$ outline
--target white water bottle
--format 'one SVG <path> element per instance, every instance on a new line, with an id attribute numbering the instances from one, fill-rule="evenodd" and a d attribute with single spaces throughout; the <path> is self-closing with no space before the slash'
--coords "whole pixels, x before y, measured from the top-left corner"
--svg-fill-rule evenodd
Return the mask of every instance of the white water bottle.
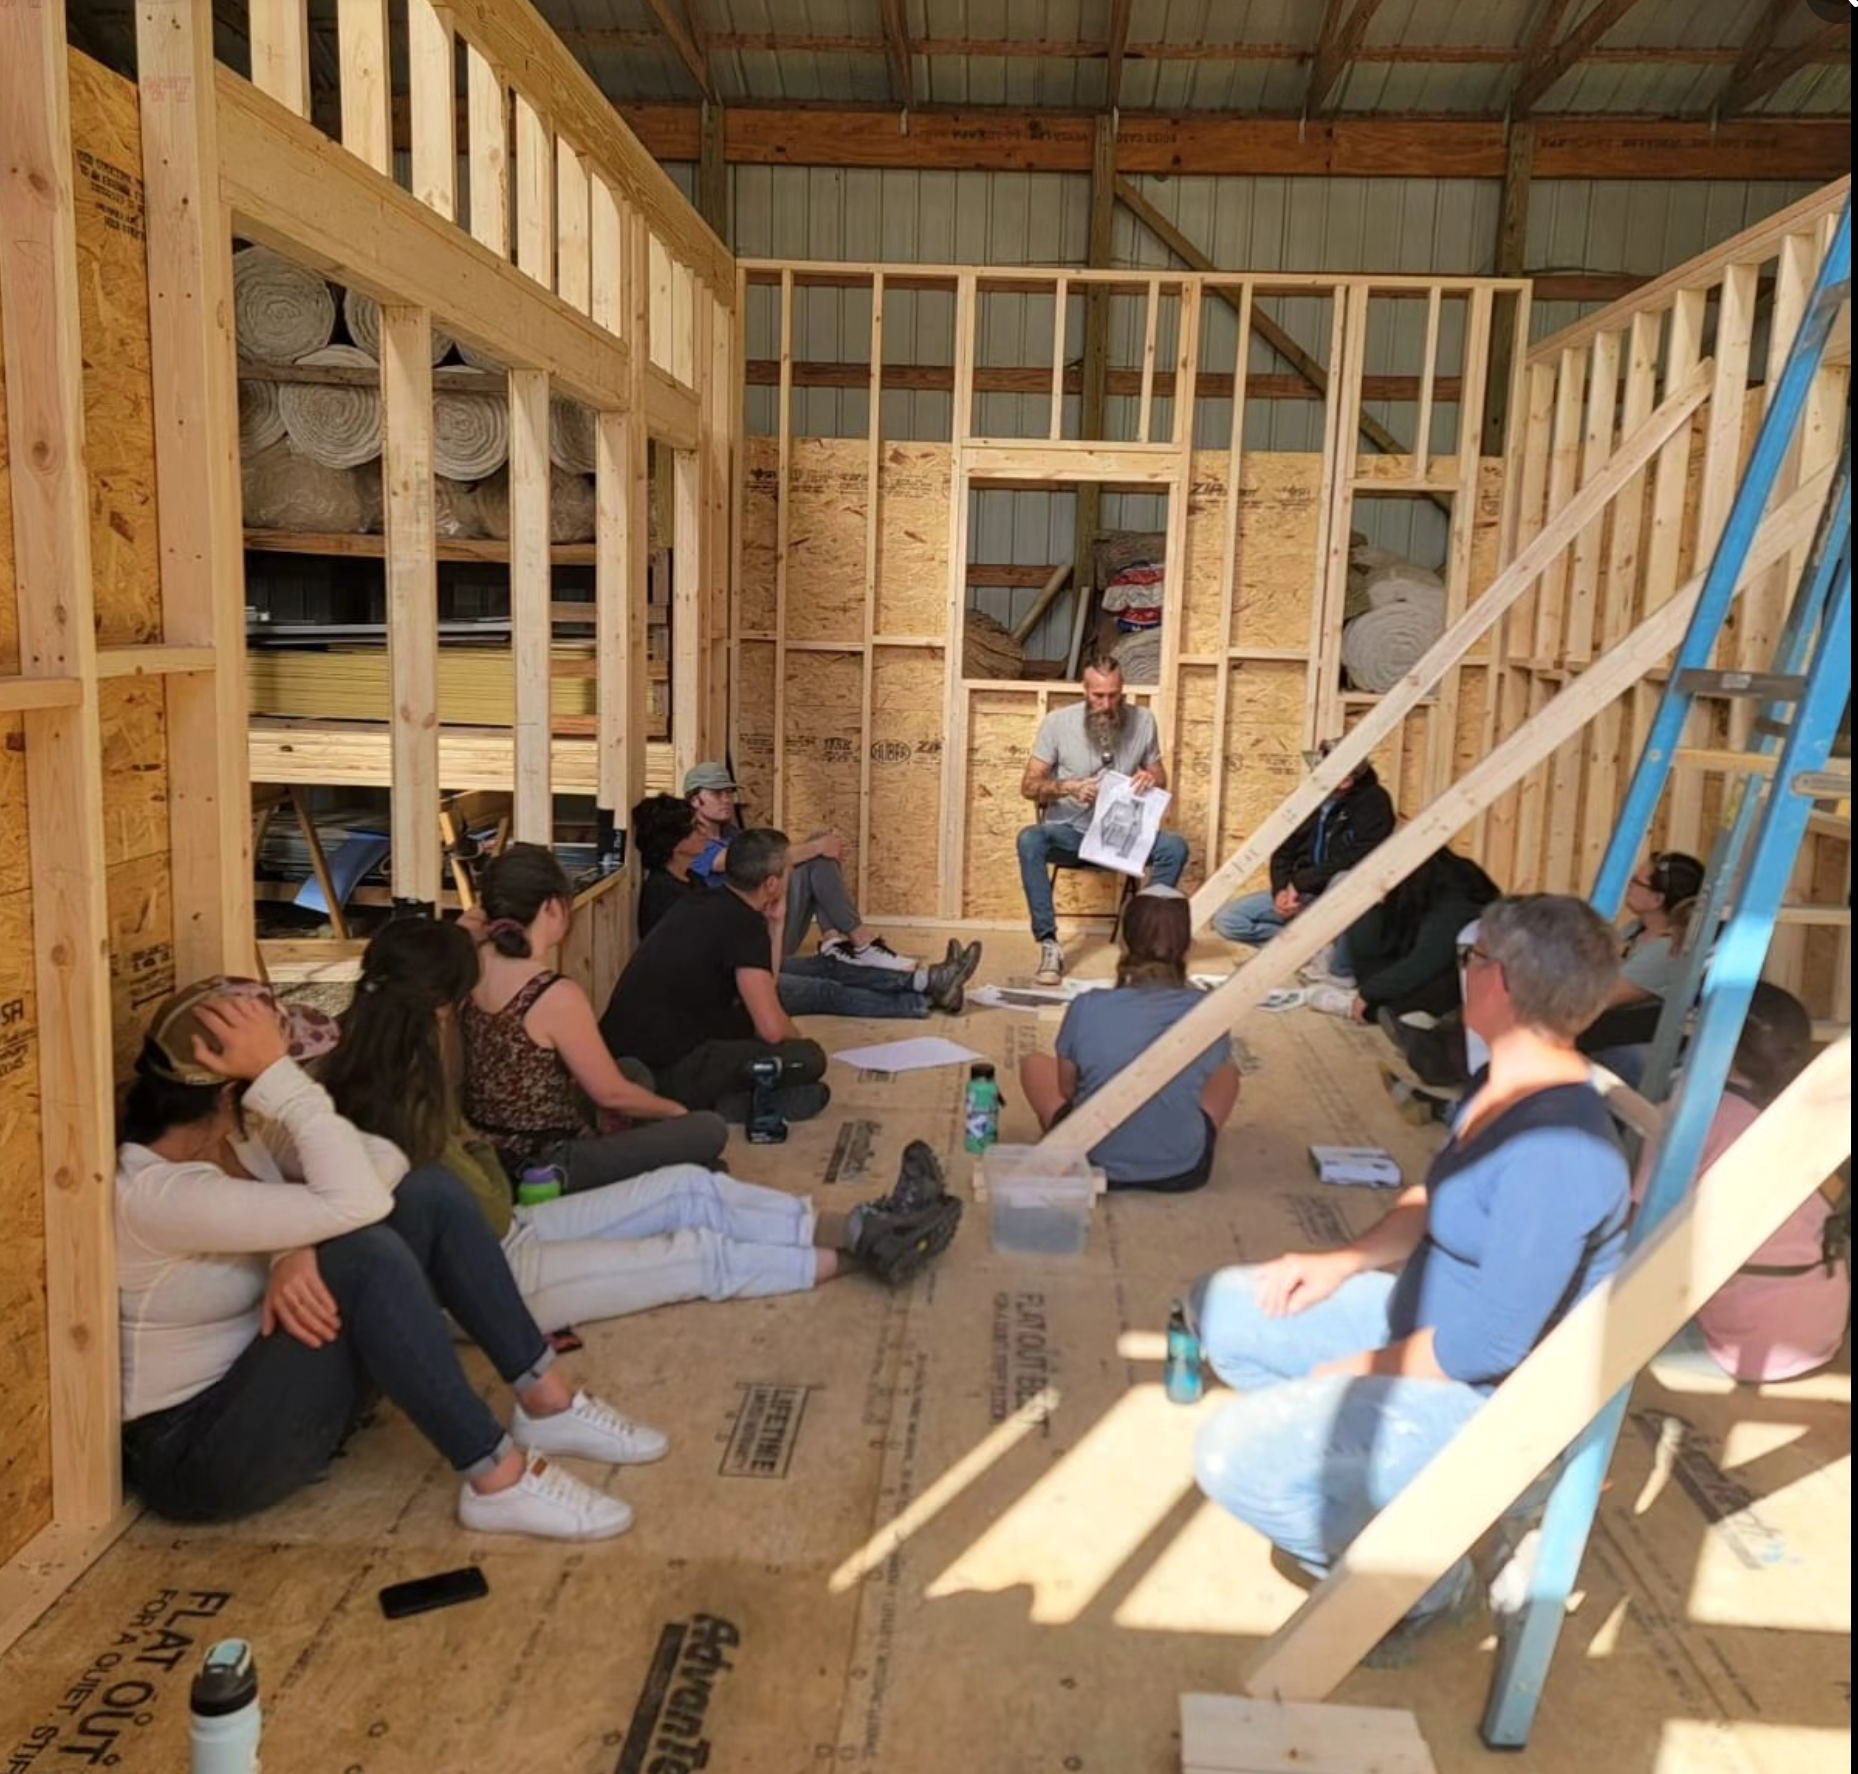
<path id="1" fill-rule="evenodd" d="M 257 1671 L 251 1648 L 244 1640 L 230 1639 L 212 1645 L 191 1689 L 191 1774 L 258 1774 L 261 1724 Z"/>

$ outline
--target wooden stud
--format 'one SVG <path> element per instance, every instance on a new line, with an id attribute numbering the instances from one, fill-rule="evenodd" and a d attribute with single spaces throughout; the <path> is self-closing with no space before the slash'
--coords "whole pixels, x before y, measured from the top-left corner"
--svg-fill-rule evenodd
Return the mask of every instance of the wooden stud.
<path id="1" fill-rule="evenodd" d="M 337 0 L 340 64 L 341 137 L 343 147 L 378 172 L 392 176 L 392 149 L 390 125 L 391 80 L 387 0 Z"/>
<path id="2" fill-rule="evenodd" d="M 299 116 L 309 117 L 311 105 L 311 70 L 309 40 L 308 0 L 272 0 L 248 8 L 252 79 L 257 88 Z"/>
<path id="3" fill-rule="evenodd" d="M 178 978 L 250 971 L 255 957 L 245 747 L 245 607 L 231 291 L 231 230 L 218 196 L 218 138 L 211 19 L 189 0 L 137 10 L 141 127 L 164 640 L 174 649 L 206 649 L 216 670 L 172 677 L 165 686 L 174 949 Z"/>
<path id="4" fill-rule="evenodd" d="M 1369 1523 L 1324 1582 L 1264 1647 L 1245 1678 L 1248 1693 L 1284 1700 L 1319 1700 L 1327 1696 L 1443 1572 L 1449 1569 L 1682 1327 L 1851 1153 L 1851 1056 L 1849 1035 L 1825 1052 L 1743 1133 L 1621 1269 L 1585 1296 L 1408 1487 Z"/>
<path id="5" fill-rule="evenodd" d="M 1085 279 L 1078 439 L 1087 442 L 1103 441 L 1107 428 L 1110 298 L 1102 286 Z M 1113 254 L 1116 189 L 1116 119 L 1107 113 L 1096 118 L 1092 124 L 1087 249 L 1087 267 L 1108 267 Z M 1088 619 L 1088 606 L 1101 588 L 1095 585 L 1095 547 L 1101 520 L 1101 487 L 1087 482 L 1076 492 L 1073 555 L 1074 580 Z M 972 393 L 955 402 L 953 436 L 958 450 L 972 432 Z M 951 629 L 950 673 L 953 677 L 962 631 Z M 945 783 L 945 817 L 952 813 L 946 794 L 951 784 Z M 968 378 L 971 390 L 974 367 L 970 364 Z"/>
<path id="6" fill-rule="evenodd" d="M 944 738 L 939 916 L 954 917 L 961 913 L 966 807 L 962 791 L 969 731 L 968 696 L 961 679 L 967 602 L 965 566 L 969 549 L 970 504 L 970 448 L 968 441 L 978 322 L 976 279 L 968 273 L 958 283 L 954 315 L 955 383 L 946 628 Z"/>
<path id="7" fill-rule="evenodd" d="M 572 307 L 582 313 L 591 313 L 591 226 L 589 172 L 584 159 L 564 140 L 556 142 L 556 292 Z"/>
<path id="8" fill-rule="evenodd" d="M 516 370 L 509 374 L 510 598 L 515 687 L 514 782 L 514 836 L 520 841 L 551 845 L 554 837 L 550 695 L 551 590 L 550 531 L 550 378 L 543 372 Z"/>
<path id="9" fill-rule="evenodd" d="M 1442 292 L 1435 287 L 1429 294 L 1428 300 L 1418 412 L 1412 453 L 1414 479 L 1422 484 L 1427 480 L 1430 461 L 1432 421 L 1442 312 Z M 1472 361 L 1467 352 L 1466 365 Z M 1461 421 L 1460 438 L 1464 429 Z"/>
<path id="10" fill-rule="evenodd" d="M 1324 516 L 1310 643 L 1308 717 L 1304 737 L 1306 750 L 1342 732 L 1340 642 L 1349 558 L 1361 404 L 1358 375 L 1366 350 L 1369 292 L 1365 283 L 1338 289 L 1332 300 L 1332 335 L 1328 385 L 1332 392 L 1325 415 L 1324 481 L 1321 494 Z"/>
<path id="11" fill-rule="evenodd" d="M 650 324 L 650 362 L 669 375 L 673 368 L 673 325 L 672 261 L 665 243 L 654 233 L 649 242 Z"/>
<path id="12" fill-rule="evenodd" d="M 1054 442 L 1062 441 L 1063 436 L 1069 279 L 1060 276 L 1055 284 L 1052 359 L 1051 404 L 1047 440 Z M 881 363 L 874 358 L 874 375 L 881 377 Z M 1080 573 L 1077 580 L 1081 588 L 1086 576 Z M 874 386 L 873 400 L 877 399 L 878 389 Z M 1074 572 L 1079 563 L 1073 562 Z"/>
<path id="13" fill-rule="evenodd" d="M 707 370 L 700 378 L 708 416 L 707 475 L 709 584 L 706 609 L 707 702 L 706 749 L 711 756 L 723 755 L 727 742 L 731 678 L 729 642 L 733 572 L 733 498 L 744 387 L 741 369 L 740 341 L 730 309 L 699 283 L 695 296 L 707 320 L 709 351 Z"/>
<path id="14" fill-rule="evenodd" d="M 870 905 L 870 826 L 877 607 L 881 520 L 883 431 L 881 401 L 881 374 L 884 352 L 885 277 L 881 271 L 874 274 L 868 356 L 871 368 L 868 408 L 864 606 L 859 751 L 859 807 L 857 840 L 858 902 L 861 907 Z M 1062 394 L 1054 394 L 1055 410 L 1061 413 Z M 950 647 L 950 664 L 959 645 L 958 638 Z"/>
<path id="15" fill-rule="evenodd" d="M 627 339 L 626 224 L 620 201 L 609 182 L 595 173 L 589 180 L 589 255 L 590 275 L 589 314 L 596 325 L 617 338 Z"/>
<path id="16" fill-rule="evenodd" d="M 455 41 L 451 13 L 435 0 L 408 0 L 409 86 L 412 191 L 416 197 L 449 220 L 456 216 L 457 152 L 456 136 L 457 92 Z"/>
<path id="17" fill-rule="evenodd" d="M 674 260 L 671 267 L 671 319 L 672 330 L 670 371 L 677 381 L 687 387 L 696 383 L 697 337 L 696 283 L 690 267 Z"/>
<path id="18" fill-rule="evenodd" d="M 470 230 L 474 238 L 504 259 L 510 253 L 510 123 L 508 90 L 498 70 L 473 42 L 467 42 L 467 121 L 470 198 Z"/>
<path id="19" fill-rule="evenodd" d="M 77 681 L 81 701 L 24 712 L 40 1133 L 43 1167 L 53 1525 L 78 1533 L 105 1528 L 121 1511 L 119 1317 L 114 1256 L 111 996 L 89 495 L 85 465 L 84 381 L 64 7 L 50 4 L 0 6 L 0 66 L 6 69 L 7 102 L 0 106 L 0 297 L 21 675 Z"/>
<path id="20" fill-rule="evenodd" d="M 1160 280 L 1149 279 L 1144 296 L 1145 318 L 1141 389 L 1136 437 L 1139 443 L 1152 443 L 1152 416 L 1160 298 Z"/>
<path id="21" fill-rule="evenodd" d="M 626 496 L 625 651 L 617 672 L 623 678 L 626 728 L 630 741 L 623 760 L 625 789 L 621 804 L 629 813 L 647 791 L 647 737 L 649 726 L 649 684 L 647 606 L 651 564 L 650 511 L 650 444 L 645 411 L 644 388 L 649 367 L 647 344 L 647 225 L 638 210 L 627 205 L 624 214 L 627 320 L 626 333 L 632 348 L 633 396 L 626 417 Z M 629 921 L 625 941 L 632 942 L 634 925 Z M 681 780 L 672 781 L 672 792 L 681 790 Z"/>
<path id="22" fill-rule="evenodd" d="M 396 899 L 436 907 L 442 883 L 439 812 L 438 601 L 434 497 L 431 314 L 423 309 L 389 306 L 381 310 L 380 357 L 384 415 L 382 472 L 386 537 L 385 579 L 392 717 L 391 875 Z"/>
<path id="23" fill-rule="evenodd" d="M 1319 767 L 1195 893 L 1192 904 L 1195 929 L 1202 927 L 1236 887 L 1266 863 L 1272 850 L 1297 828 L 1351 771 L 1368 759 L 1439 679 L 1520 599 L 1584 525 L 1612 499 L 1705 400 L 1708 375 L 1700 369 L 1625 441 L 1601 474 L 1552 517 L 1426 655 L 1340 742 Z"/>
<path id="24" fill-rule="evenodd" d="M 1233 659 L 1231 651 L 1237 580 L 1241 566 L 1240 541 L 1241 492 L 1244 466 L 1244 422 L 1252 329 L 1254 294 L 1251 283 L 1241 286 L 1237 319 L 1227 463 L 1227 500 L 1224 514 L 1220 588 L 1220 655 L 1216 669 L 1211 781 L 1204 853 L 1208 868 L 1221 853 Z"/>
<path id="25" fill-rule="evenodd" d="M 1176 452 L 1176 472 L 1169 486 L 1163 568 L 1174 584 L 1185 587 L 1194 568 L 1190 555 L 1188 512 L 1191 490 L 1191 417 L 1194 405 L 1200 330 L 1200 290 L 1198 285 L 1183 286 L 1180 300 L 1177 384 L 1173 429 Z M 1184 611 L 1179 602 L 1163 617 L 1160 689 L 1153 705 L 1164 755 L 1178 774 L 1175 743 L 1178 736 L 1176 708 L 1179 691 Z M 1181 442 L 1182 414 L 1186 414 L 1189 428 L 1186 445 Z"/>
<path id="26" fill-rule="evenodd" d="M 548 122 L 520 89 L 514 95 L 515 136 L 516 266 L 545 288 L 554 288 L 555 235 L 553 212 L 555 174 L 553 164 L 554 141 Z"/>
<path id="27" fill-rule="evenodd" d="M 1646 544 L 1644 607 L 1649 612 L 1676 592 L 1682 547 L 1691 445 L 1691 429 L 1685 428 L 1674 434 L 1661 452 L 1654 473 L 1650 532 Z M 1705 313 L 1705 291 L 1683 290 L 1672 301 L 1665 345 L 1664 385 L 1668 389 L 1693 374 L 1700 361 Z"/>
<path id="28" fill-rule="evenodd" d="M 1597 710 L 1615 700 L 1667 656 L 1681 639 L 1704 582 L 1700 572 L 1677 597 L 1654 613 L 1418 815 L 1397 829 L 1371 856 L 1305 911 L 1273 942 L 1257 952 L 1139 1056 L 1047 1134 L 1040 1145 L 1054 1152 L 1088 1152 L 1220 1037 L 1260 1012 L 1265 996 L 1287 981 L 1529 769 L 1577 734 Z M 1372 733 L 1365 720 L 1194 897 L 1195 916 L 1209 915 L 1232 880 L 1244 880 L 1387 730 Z M 1818 475 L 1765 520 L 1753 541 L 1740 585 L 1812 534 L 1830 477 Z M 1466 623 L 1483 614 L 1488 596 L 1467 612 Z M 1387 698 L 1369 716 L 1384 714 Z"/>
<path id="29" fill-rule="evenodd" d="M 786 638 L 788 631 L 788 563 L 791 535 L 792 397 L 792 361 L 794 282 L 791 272 L 783 274 L 780 290 L 779 332 L 781 369 L 777 416 L 777 461 L 775 583 L 776 618 L 775 623 L 773 722 L 773 821 L 779 827 L 785 808 Z"/>
<path id="30" fill-rule="evenodd" d="M 599 805 L 625 816 L 629 811 L 627 767 L 635 746 L 643 744 L 643 732 L 630 728 L 627 688 L 630 644 L 628 498 L 629 475 L 627 421 L 624 414 L 603 413 L 596 416 L 596 556 L 595 595 L 598 641 L 596 656 L 598 679 Z"/>
<path id="31" fill-rule="evenodd" d="M 671 703 L 673 752 L 676 772 L 680 778 L 699 760 L 705 736 L 702 702 L 704 550 L 703 546 L 701 461 L 698 450 L 677 450 L 674 456 L 673 604 L 671 630 L 673 646 Z"/>
<path id="32" fill-rule="evenodd" d="M 1606 332 L 1594 339 L 1588 364 L 1585 426 L 1582 440 L 1580 473 L 1583 484 L 1601 470 L 1613 444 L 1623 340 L 1619 332 Z M 1564 657 L 1568 665 L 1584 665 L 1593 657 L 1602 552 L 1602 525 L 1590 524 L 1576 538 L 1573 550 Z"/>

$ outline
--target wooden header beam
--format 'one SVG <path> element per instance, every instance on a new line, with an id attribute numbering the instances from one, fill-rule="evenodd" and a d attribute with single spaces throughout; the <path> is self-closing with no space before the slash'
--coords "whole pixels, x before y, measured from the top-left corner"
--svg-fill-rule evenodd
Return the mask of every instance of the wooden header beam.
<path id="1" fill-rule="evenodd" d="M 1124 111 L 1120 114 L 1116 148 L 1118 174 L 1502 178 L 1506 159 L 1505 127 L 1499 119 L 1341 117 L 1324 121 Z M 980 107 L 913 110 L 907 136 L 897 130 L 893 110 L 874 107 L 783 107 L 736 105 L 727 110 L 723 151 L 728 164 L 1088 173 L 1094 123 L 1091 113 Z M 1849 119 L 1685 120 L 1539 116 L 1534 174 L 1537 179 L 1770 179 L 1831 180 L 1850 169 Z M 619 109 L 645 150 L 663 162 L 697 162 L 701 151 L 701 111 L 696 105 L 622 104 Z"/>
<path id="2" fill-rule="evenodd" d="M 239 232 L 382 302 L 427 308 L 455 334 L 509 366 L 546 370 L 577 398 L 601 410 L 624 408 L 629 392 L 627 347 L 387 178 L 362 166 L 353 155 L 223 66 L 217 74 L 221 191 Z"/>
<path id="3" fill-rule="evenodd" d="M 1133 12 L 1133 0 L 1111 0 L 1108 39 L 1106 50 L 1106 108 L 1112 112 L 1119 110 L 1121 100 L 1121 89 Z"/>

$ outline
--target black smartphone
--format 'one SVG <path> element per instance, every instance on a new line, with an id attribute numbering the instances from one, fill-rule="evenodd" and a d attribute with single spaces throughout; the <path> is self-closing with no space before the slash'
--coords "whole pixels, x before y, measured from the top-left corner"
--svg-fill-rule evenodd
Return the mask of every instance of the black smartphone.
<path id="1" fill-rule="evenodd" d="M 392 1621 L 486 1597 L 490 1589 L 482 1570 L 474 1565 L 441 1574 L 388 1586 L 380 1591 L 379 1599 L 384 1615 Z"/>

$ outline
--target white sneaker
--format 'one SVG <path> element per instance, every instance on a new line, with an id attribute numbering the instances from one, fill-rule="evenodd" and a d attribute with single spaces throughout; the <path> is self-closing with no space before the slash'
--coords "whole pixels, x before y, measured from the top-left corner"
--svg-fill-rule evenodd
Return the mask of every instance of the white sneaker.
<path id="1" fill-rule="evenodd" d="M 669 1439 L 663 1432 L 624 1417 L 605 1402 L 578 1390 L 568 1410 L 543 1417 L 532 1417 L 518 1404 L 513 1413 L 510 1437 L 526 1451 L 550 1455 L 580 1457 L 613 1465 L 650 1464 L 662 1459 L 669 1450 Z"/>
<path id="2" fill-rule="evenodd" d="M 605 1495 L 536 1454 L 515 1485 L 494 1493 L 481 1493 L 467 1484 L 461 1488 L 457 1515 L 462 1526 L 476 1533 L 525 1535 L 562 1540 L 585 1541 L 609 1539 L 624 1533 L 632 1525 L 634 1511 L 625 1501 Z"/>
<path id="3" fill-rule="evenodd" d="M 1062 983 L 1065 969 L 1064 952 L 1060 943 L 1054 939 L 1048 939 L 1041 942 L 1039 963 L 1034 978 L 1037 985 L 1054 986 Z"/>
<path id="4" fill-rule="evenodd" d="M 881 936 L 862 946 L 854 945 L 849 938 L 839 936 L 822 945 L 821 953 L 852 965 L 888 971 L 914 973 L 918 966 L 917 958 L 900 956 Z"/>

